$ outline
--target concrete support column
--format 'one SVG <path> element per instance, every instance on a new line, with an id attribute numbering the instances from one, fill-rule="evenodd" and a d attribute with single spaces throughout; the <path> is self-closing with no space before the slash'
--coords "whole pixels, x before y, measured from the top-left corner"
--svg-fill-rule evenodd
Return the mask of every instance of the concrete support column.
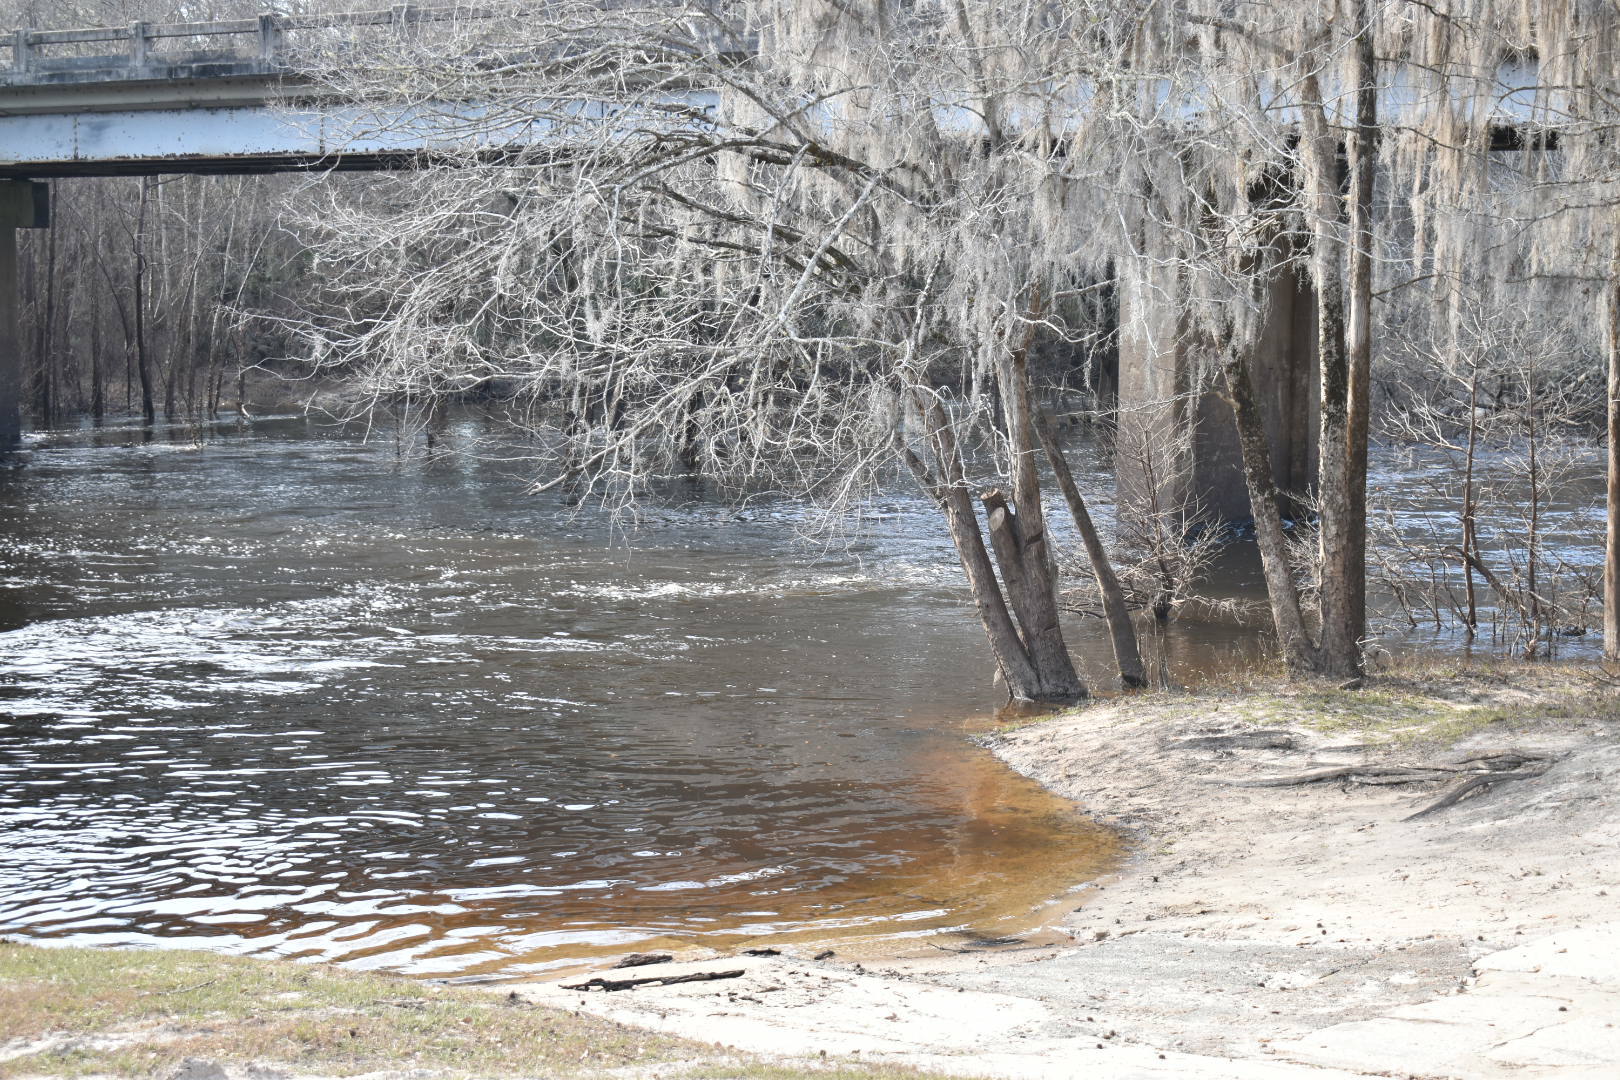
<path id="1" fill-rule="evenodd" d="M 147 66 L 148 61 L 150 38 L 150 27 L 148 23 L 139 21 L 131 24 L 129 31 L 131 43 L 131 67 L 138 70 Z"/>
<path id="2" fill-rule="evenodd" d="M 12 449 L 19 444 L 21 436 L 22 363 L 20 354 L 18 269 L 16 228 L 0 225 L 0 450 Z"/>
<path id="3" fill-rule="evenodd" d="M 1122 267 L 1120 276 L 1119 405 L 1116 464 L 1122 518 L 1142 522 L 1150 515 L 1187 515 L 1193 521 L 1214 524 L 1252 519 L 1233 416 L 1209 350 L 1191 336 L 1180 317 L 1174 269 L 1144 265 Z M 1271 284 L 1265 321 L 1250 359 L 1256 392 L 1265 417 L 1276 484 L 1285 493 L 1305 493 L 1315 483 L 1317 426 L 1315 302 L 1308 281 L 1286 268 Z"/>
<path id="4" fill-rule="evenodd" d="M 274 62 L 281 48 L 283 38 L 280 17 L 275 15 L 259 15 L 258 20 L 259 54 L 261 60 L 268 66 Z"/>
<path id="5" fill-rule="evenodd" d="M 1193 441 L 1191 437 L 1199 391 L 1196 361 L 1177 302 L 1175 268 L 1143 260 L 1130 260 L 1119 263 L 1119 321 L 1117 391 L 1116 472 L 1122 526 L 1143 525 L 1151 517 L 1181 503 L 1189 492 Z"/>
<path id="6" fill-rule="evenodd" d="M 49 225 L 49 188 L 45 184 L 28 181 L 0 181 L 0 450 L 12 449 L 20 443 L 22 424 L 23 368 L 19 313 L 17 230 L 21 228 L 43 228 Z"/>

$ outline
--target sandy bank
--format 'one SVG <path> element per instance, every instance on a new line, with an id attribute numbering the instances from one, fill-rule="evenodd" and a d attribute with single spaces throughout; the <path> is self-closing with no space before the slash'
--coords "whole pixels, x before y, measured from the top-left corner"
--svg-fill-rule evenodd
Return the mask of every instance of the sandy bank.
<path id="1" fill-rule="evenodd" d="M 1132 835 L 1137 853 L 1118 879 L 1085 895 L 1062 924 L 1070 945 L 989 952 L 932 953 L 864 970 L 857 965 L 769 957 L 709 962 L 681 970 L 744 970 L 742 977 L 616 992 L 524 987 L 525 995 L 606 1017 L 753 1051 L 845 1055 L 969 1074 L 1068 1077 L 1620 1077 L 1620 727 L 1614 686 L 1599 679 L 1556 669 L 1537 674 L 1450 673 L 1416 682 L 1384 679 L 1361 691 L 1266 691 L 1144 699 L 1087 709 L 989 738 L 997 755 Z M 1423 818 L 1410 816 L 1487 768 L 1523 775 Z M 1336 770 L 1335 778 L 1284 786 L 1247 786 L 1257 781 Z M 1398 766 L 1440 767 L 1419 780 Z"/>

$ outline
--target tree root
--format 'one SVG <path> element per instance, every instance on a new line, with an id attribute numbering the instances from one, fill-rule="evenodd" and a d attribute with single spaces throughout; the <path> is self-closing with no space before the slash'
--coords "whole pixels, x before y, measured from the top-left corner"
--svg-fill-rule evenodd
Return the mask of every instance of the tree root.
<path id="1" fill-rule="evenodd" d="M 1444 781 L 1466 774 L 1466 778 L 1433 803 L 1402 820 L 1411 821 L 1440 812 L 1499 784 L 1539 777 L 1551 767 L 1557 758 L 1531 752 L 1499 751 L 1473 755 L 1448 765 L 1401 766 L 1397 765 L 1361 765 L 1329 767 L 1292 775 L 1227 782 L 1232 786 L 1264 788 L 1285 787 L 1339 781 L 1369 785 L 1384 785 Z"/>
<path id="2" fill-rule="evenodd" d="M 1406 817 L 1404 821 L 1416 820 L 1447 809 L 1464 800 L 1502 783 L 1537 778 L 1546 773 L 1553 763 L 1553 758 L 1540 758 L 1517 768 L 1512 768 L 1505 771 L 1495 770 L 1475 775 L 1464 781 L 1432 804 Z"/>
<path id="3" fill-rule="evenodd" d="M 1442 780 L 1459 770 L 1442 766 L 1409 767 L 1404 766 L 1356 765 L 1325 768 L 1288 776 L 1267 777 L 1250 780 L 1229 781 L 1230 786 L 1266 788 L 1296 786 L 1341 780 L 1369 784 L 1390 784 Z"/>
<path id="4" fill-rule="evenodd" d="M 1196 736 L 1167 741 L 1165 747 L 1171 749 L 1203 749 L 1216 750 L 1239 749 L 1297 749 L 1299 738 L 1297 733 L 1284 729 L 1266 729 L 1225 734 Z"/>

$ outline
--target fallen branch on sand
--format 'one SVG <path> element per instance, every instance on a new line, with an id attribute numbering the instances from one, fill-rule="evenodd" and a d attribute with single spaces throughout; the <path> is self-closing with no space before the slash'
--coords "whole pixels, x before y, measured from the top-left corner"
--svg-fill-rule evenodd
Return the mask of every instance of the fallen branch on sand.
<path id="1" fill-rule="evenodd" d="M 616 991 L 627 990 L 647 985 L 670 985 L 735 978 L 744 976 L 744 969 L 726 971 L 702 972 L 672 976 L 651 976 L 638 978 L 614 979 L 594 977 L 581 984 L 564 985 L 562 989 Z"/>

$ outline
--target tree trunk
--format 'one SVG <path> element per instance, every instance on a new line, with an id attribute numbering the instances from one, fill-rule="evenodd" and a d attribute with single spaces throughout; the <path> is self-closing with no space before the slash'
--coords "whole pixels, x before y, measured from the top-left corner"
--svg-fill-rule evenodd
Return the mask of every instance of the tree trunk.
<path id="1" fill-rule="evenodd" d="M 1284 662 L 1293 674 L 1319 670 L 1319 655 L 1306 630 L 1299 595 L 1292 576 L 1264 423 L 1255 398 L 1247 363 L 1230 341 L 1225 348 L 1224 366 L 1237 428 L 1245 480 L 1254 516 L 1257 543 L 1260 550 L 1274 624 Z"/>
<path id="2" fill-rule="evenodd" d="M 93 419 L 99 422 L 105 415 L 105 379 L 102 358 L 104 340 L 99 297 L 100 293 L 92 283 L 89 292 L 90 296 L 89 309 L 91 379 L 91 411 Z"/>
<path id="3" fill-rule="evenodd" d="M 1041 542 L 1031 543 L 1027 525 L 998 489 L 982 493 L 991 545 L 1001 577 L 1037 679 L 1033 691 L 1022 696 L 1038 702 L 1066 704 L 1086 698 L 1087 691 L 1074 668 L 1058 625 L 1055 580 L 1041 564 Z"/>
<path id="4" fill-rule="evenodd" d="M 1478 414 L 1479 369 L 1477 363 L 1472 367 L 1469 389 L 1469 410 L 1462 509 L 1462 544 L 1467 612 L 1466 619 L 1468 637 L 1471 641 L 1477 632 L 1478 610 L 1474 563 L 1477 559 L 1477 500 L 1475 486 L 1475 470 L 1479 425 Z"/>
<path id="5" fill-rule="evenodd" d="M 1529 637 L 1524 654 L 1524 659 L 1534 659 L 1539 651 L 1545 619 L 1545 606 L 1539 594 L 1538 570 L 1541 550 L 1540 507 L 1543 486 L 1539 458 L 1541 427 L 1539 420 L 1538 372 L 1530 371 L 1526 379 L 1527 399 L 1524 410 L 1527 426 L 1527 451 L 1528 513 L 1526 543 L 1525 574 Z"/>
<path id="6" fill-rule="evenodd" d="M 969 583 L 982 624 L 1010 696 L 1020 701 L 1044 701 L 1043 680 L 1032 661 L 1006 604 L 1006 599 L 997 583 L 993 564 L 986 549 L 970 497 L 964 487 L 952 486 L 943 491 L 939 504 L 945 513 L 948 528 Z"/>
<path id="7" fill-rule="evenodd" d="M 1087 690 L 1076 671 L 1063 636 L 1056 594 L 1056 561 L 1048 541 L 1037 463 L 1032 404 L 1027 369 L 1027 354 L 1029 338 L 1003 360 L 998 372 L 1003 412 L 1007 425 L 1013 493 L 1010 516 L 1003 505 L 999 522 L 989 492 L 985 497 L 992 541 L 1003 568 L 1003 575 L 1029 654 L 1041 684 L 1040 701 L 1072 702 L 1087 697 Z"/>
<path id="8" fill-rule="evenodd" d="M 1355 529 L 1351 492 L 1350 365 L 1346 349 L 1345 299 L 1342 281 L 1344 205 L 1336 139 L 1327 124 L 1318 80 L 1313 73 L 1304 79 L 1303 136 L 1301 144 L 1312 234 L 1312 267 L 1317 296 L 1320 414 L 1318 495 L 1321 580 L 1319 596 L 1322 648 L 1315 662 L 1327 669 L 1349 673 L 1359 670 L 1359 636 L 1352 624 L 1356 583 L 1350 568 L 1356 559 L 1348 537 Z"/>
<path id="9" fill-rule="evenodd" d="M 156 419 L 151 366 L 146 336 L 145 311 L 145 279 L 146 275 L 145 226 L 149 189 L 146 179 L 142 177 L 134 242 L 133 297 L 134 346 L 141 389 L 143 421 L 148 425 L 154 424 Z"/>
<path id="10" fill-rule="evenodd" d="M 1620 661 L 1620 226 L 1616 227 L 1610 273 L 1608 322 L 1607 441 L 1607 514 L 1604 571 L 1604 658 L 1608 661 Z"/>
<path id="11" fill-rule="evenodd" d="M 944 515 L 1000 673 L 1013 700 L 1046 704 L 1070 704 L 1086 695 L 1065 651 L 1058 673 L 1041 669 L 1035 660 L 1018 625 L 1039 625 L 1021 609 L 1016 623 L 1009 602 L 1017 606 L 1032 583 L 1027 580 L 1028 558 L 1019 553 L 1009 562 L 1014 569 L 1003 591 L 968 491 L 959 450 L 943 407 L 919 393 L 913 400 L 922 417 L 926 443 L 935 462 L 937 475 L 902 441 L 897 447 L 899 454 Z M 1003 529 L 1013 528 L 1013 522 L 1003 519 L 1000 523 Z"/>
<path id="12" fill-rule="evenodd" d="M 1332 673 L 1345 676 L 1362 674 L 1361 643 L 1366 634 L 1366 520 L 1372 338 L 1374 188 L 1378 115 L 1373 34 L 1367 0 L 1356 0 L 1353 11 L 1358 37 L 1354 44 L 1352 81 L 1356 94 L 1356 125 L 1348 137 L 1347 154 L 1350 173 L 1348 279 L 1348 310 L 1346 346 L 1348 372 L 1345 471 L 1345 510 L 1340 548 L 1342 563 L 1334 569 L 1341 583 L 1339 606 L 1335 612 L 1337 627 L 1331 641 L 1324 627 L 1322 642 L 1325 662 Z"/>
<path id="13" fill-rule="evenodd" d="M 964 487 L 949 482 L 952 470 L 944 457 L 939 457 L 942 441 L 931 434 L 927 440 L 934 451 L 944 477 L 936 478 L 921 459 L 907 447 L 900 445 L 899 452 L 919 483 L 940 508 L 969 585 L 981 623 L 985 631 L 999 671 L 1012 697 L 1030 700 L 1038 680 L 999 587 L 971 502 Z"/>
<path id="14" fill-rule="evenodd" d="M 1036 429 L 1087 552 L 1102 602 L 1123 690 L 1140 689 L 1148 685 L 1137 636 L 1122 588 L 1046 415 L 1042 413 L 1037 416 Z"/>

